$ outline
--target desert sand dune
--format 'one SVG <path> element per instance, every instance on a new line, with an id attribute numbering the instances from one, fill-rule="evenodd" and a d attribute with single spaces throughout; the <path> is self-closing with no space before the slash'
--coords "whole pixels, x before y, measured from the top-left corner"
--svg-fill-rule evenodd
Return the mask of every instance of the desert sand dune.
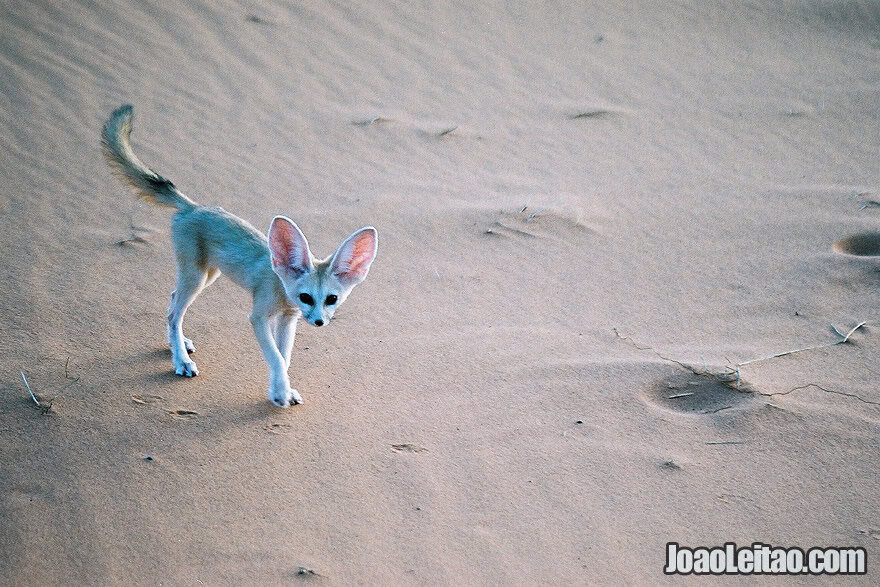
<path id="1" fill-rule="evenodd" d="M 5 3 L 0 9 L 0 300 L 0 583 L 7 584 L 651 584 L 674 582 L 662 575 L 667 541 L 693 546 L 759 542 L 784 546 L 857 546 L 867 549 L 869 576 L 846 580 L 875 585 L 880 549 L 880 335 L 879 210 L 863 205 L 880 191 L 880 7 L 873 1 L 644 2 L 390 3 Z M 358 226 L 375 225 L 383 240 L 369 277 L 326 328 L 299 327 L 289 375 L 306 403 L 283 411 L 266 400 L 266 368 L 248 322 L 249 295 L 223 278 L 200 296 L 187 314 L 187 335 L 196 342 L 199 378 L 175 378 L 163 333 L 168 297 L 175 284 L 168 211 L 136 202 L 100 158 L 99 131 L 108 114 L 123 102 L 135 105 L 134 148 L 140 157 L 199 203 L 221 206 L 263 229 L 277 213 L 294 218 L 320 257 Z M 40 411 L 23 386 L 20 370 L 44 406 Z M 863 322 L 844 345 L 838 338 Z"/>

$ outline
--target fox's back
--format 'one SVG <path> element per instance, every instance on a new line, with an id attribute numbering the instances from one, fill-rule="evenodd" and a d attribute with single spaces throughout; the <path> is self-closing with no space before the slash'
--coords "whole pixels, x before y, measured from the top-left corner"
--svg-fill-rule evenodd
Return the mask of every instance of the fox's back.
<path id="1" fill-rule="evenodd" d="M 249 223 L 219 207 L 197 206 L 191 210 L 175 214 L 172 220 L 172 237 L 177 251 L 188 247 L 196 256 L 196 261 L 202 269 L 217 268 L 238 284 L 249 289 L 253 288 L 257 279 L 262 278 L 264 270 L 271 272 L 270 256 L 267 238 Z"/>

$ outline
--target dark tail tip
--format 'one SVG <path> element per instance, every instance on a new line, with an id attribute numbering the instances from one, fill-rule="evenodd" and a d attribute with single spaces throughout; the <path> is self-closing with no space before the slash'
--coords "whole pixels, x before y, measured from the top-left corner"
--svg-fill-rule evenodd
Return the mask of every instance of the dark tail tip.
<path id="1" fill-rule="evenodd" d="M 149 176 L 144 177 L 144 181 L 148 184 L 153 191 L 158 192 L 165 190 L 175 189 L 175 185 L 169 180 L 157 174 L 156 173 L 155 177 Z"/>

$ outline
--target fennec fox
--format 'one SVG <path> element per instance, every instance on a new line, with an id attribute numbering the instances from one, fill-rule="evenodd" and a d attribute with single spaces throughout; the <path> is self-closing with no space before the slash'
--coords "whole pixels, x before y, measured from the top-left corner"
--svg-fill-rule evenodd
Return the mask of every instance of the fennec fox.
<path id="1" fill-rule="evenodd" d="M 252 293 L 253 307 L 250 318 L 256 337 L 269 368 L 268 397 L 279 408 L 302 403 L 301 395 L 289 385 L 288 371 L 297 321 L 301 314 L 311 325 L 320 326 L 328 323 L 355 286 L 365 279 L 377 252 L 377 231 L 372 227 L 361 228 L 345 239 L 333 255 L 319 261 L 312 256 L 306 239 L 296 224 L 287 217 L 277 216 L 272 220 L 267 237 L 243 220 L 218 207 L 202 207 L 179 191 L 174 184 L 145 166 L 133 153 L 129 140 L 132 127 L 133 107 L 124 105 L 114 111 L 102 130 L 103 152 L 108 162 L 122 180 L 134 189 L 137 197 L 158 205 L 175 208 L 171 231 L 176 260 L 176 289 L 172 292 L 167 321 L 167 332 L 175 374 L 188 377 L 198 376 L 197 366 L 188 355 L 195 350 L 192 341 L 183 335 L 182 322 L 187 308 L 198 294 L 222 273 Z"/>

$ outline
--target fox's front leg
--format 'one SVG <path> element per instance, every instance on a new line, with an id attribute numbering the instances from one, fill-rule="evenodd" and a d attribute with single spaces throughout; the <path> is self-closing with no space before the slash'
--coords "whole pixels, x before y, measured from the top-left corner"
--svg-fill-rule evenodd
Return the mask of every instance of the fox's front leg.
<path id="1" fill-rule="evenodd" d="M 287 370 L 290 366 L 291 354 L 294 343 L 298 313 L 294 312 L 289 314 L 282 314 L 278 317 L 274 337 L 277 347 L 283 358 Z"/>
<path id="2" fill-rule="evenodd" d="M 292 404 L 300 404 L 303 400 L 296 390 L 290 387 L 285 360 L 273 337 L 269 320 L 267 316 L 254 312 L 250 318 L 255 334 L 269 368 L 269 382 L 268 395 L 271 402 L 280 407 L 287 407 Z"/>

